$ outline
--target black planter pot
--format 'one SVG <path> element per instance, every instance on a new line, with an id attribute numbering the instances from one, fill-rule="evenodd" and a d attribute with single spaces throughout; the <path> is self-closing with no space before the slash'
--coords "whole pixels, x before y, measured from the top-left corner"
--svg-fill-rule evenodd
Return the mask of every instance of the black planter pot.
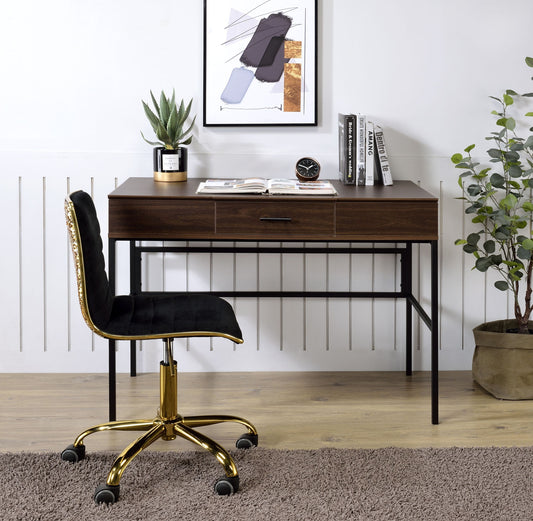
<path id="1" fill-rule="evenodd" d="M 161 182 L 179 182 L 187 180 L 187 174 L 188 152 L 187 148 L 181 147 L 172 150 L 161 147 L 156 147 L 153 151 L 154 173 L 154 180 Z"/>

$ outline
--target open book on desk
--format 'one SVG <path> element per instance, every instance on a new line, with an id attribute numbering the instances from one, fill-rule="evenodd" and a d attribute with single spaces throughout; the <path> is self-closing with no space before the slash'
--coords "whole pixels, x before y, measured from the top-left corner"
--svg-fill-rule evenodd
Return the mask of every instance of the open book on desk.
<path id="1" fill-rule="evenodd" d="M 297 195 L 338 195 L 330 181 L 311 181 L 301 182 L 297 180 L 283 179 L 245 178 L 243 179 L 210 179 L 200 183 L 196 193 L 212 194 L 237 193 L 277 194 L 282 195 L 292 194 Z"/>

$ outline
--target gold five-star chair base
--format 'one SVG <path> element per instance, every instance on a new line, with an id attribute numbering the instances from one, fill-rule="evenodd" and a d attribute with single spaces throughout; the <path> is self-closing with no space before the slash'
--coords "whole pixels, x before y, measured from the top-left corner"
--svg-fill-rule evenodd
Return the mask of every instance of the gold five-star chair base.
<path id="1" fill-rule="evenodd" d="M 157 417 L 151 420 L 128 420 L 107 422 L 90 428 L 78 435 L 73 444 L 63 451 L 61 456 L 63 460 L 74 462 L 84 459 L 85 453 L 84 439 L 94 433 L 113 430 L 130 431 L 144 431 L 142 435 L 125 448 L 115 460 L 105 483 L 97 488 L 94 497 L 96 502 L 114 503 L 119 497 L 119 484 L 123 474 L 130 462 L 143 450 L 159 439 L 167 441 L 173 440 L 178 436 L 187 439 L 213 454 L 223 467 L 225 472 L 225 477 L 219 479 L 214 486 L 215 492 L 224 495 L 236 492 L 239 486 L 239 478 L 237 468 L 231 456 L 220 444 L 199 432 L 194 428 L 225 422 L 236 422 L 246 427 L 248 432 L 242 435 L 237 441 L 236 448 L 249 448 L 258 444 L 258 432 L 251 423 L 241 417 L 222 415 L 181 417 L 177 410 L 177 363 L 172 357 L 172 340 L 165 340 L 165 360 L 160 363 L 160 407 Z"/>

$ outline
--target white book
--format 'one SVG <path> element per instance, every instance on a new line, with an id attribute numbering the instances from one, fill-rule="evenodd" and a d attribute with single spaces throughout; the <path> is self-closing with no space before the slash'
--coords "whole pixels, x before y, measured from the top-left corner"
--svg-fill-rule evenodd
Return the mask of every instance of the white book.
<path id="1" fill-rule="evenodd" d="M 375 154 L 374 145 L 374 124 L 370 121 L 367 120 L 366 125 L 366 140 L 365 144 L 366 158 L 365 185 L 374 185 L 374 152 Z"/>
<path id="2" fill-rule="evenodd" d="M 366 149 L 365 145 L 366 123 L 366 116 L 362 114 L 357 114 L 356 119 L 356 165 L 357 185 L 364 185 L 365 181 Z"/>
<path id="3" fill-rule="evenodd" d="M 375 151 L 378 165 L 381 171 L 381 175 L 383 180 L 383 184 L 388 186 L 393 185 L 393 181 L 390 168 L 384 137 L 383 129 L 379 125 L 375 125 L 374 133 L 375 143 Z"/>

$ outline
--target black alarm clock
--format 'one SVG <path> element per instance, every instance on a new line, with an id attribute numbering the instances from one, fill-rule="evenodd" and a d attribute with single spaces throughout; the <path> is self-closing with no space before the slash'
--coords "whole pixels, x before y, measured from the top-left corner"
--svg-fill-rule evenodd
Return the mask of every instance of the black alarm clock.
<path id="1" fill-rule="evenodd" d="M 297 178 L 301 181 L 313 181 L 319 178 L 320 170 L 320 164 L 314 159 L 309 157 L 305 157 L 300 159 L 296 163 L 295 170 Z"/>

